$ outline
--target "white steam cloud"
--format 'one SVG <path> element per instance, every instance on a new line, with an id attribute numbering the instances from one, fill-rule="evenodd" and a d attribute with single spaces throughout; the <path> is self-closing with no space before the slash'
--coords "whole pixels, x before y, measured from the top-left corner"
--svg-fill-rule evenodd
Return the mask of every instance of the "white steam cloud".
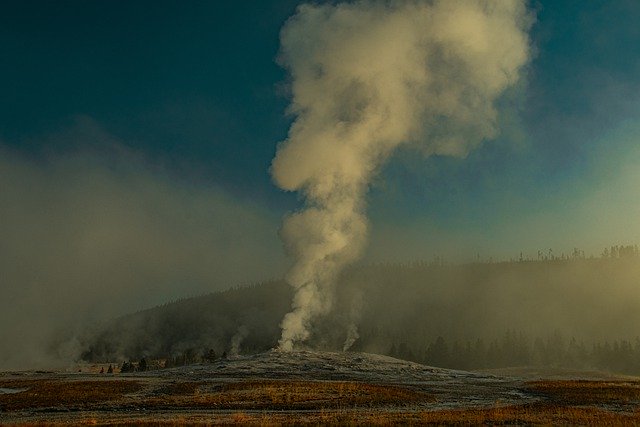
<path id="1" fill-rule="evenodd" d="M 272 166 L 272 174 L 277 185 L 286 190 L 303 192 L 305 208 L 286 217 L 282 230 L 282 237 L 295 262 L 286 279 L 296 290 L 291 312 L 283 318 L 280 349 L 290 350 L 310 337 L 312 320 L 331 309 L 335 281 L 342 268 L 360 257 L 367 235 L 367 220 L 364 213 L 366 192 L 374 174 L 399 144 L 414 144 L 427 154 L 463 156 L 482 141 L 497 136 L 497 112 L 494 103 L 504 90 L 517 82 L 529 56 L 528 30 L 533 20 L 522 0 L 484 1 L 381 1 L 365 0 L 347 4 L 329 5 L 302 5 L 282 29 L 280 62 L 291 73 L 292 99 L 290 111 L 296 118 L 285 141 L 280 144 Z"/>

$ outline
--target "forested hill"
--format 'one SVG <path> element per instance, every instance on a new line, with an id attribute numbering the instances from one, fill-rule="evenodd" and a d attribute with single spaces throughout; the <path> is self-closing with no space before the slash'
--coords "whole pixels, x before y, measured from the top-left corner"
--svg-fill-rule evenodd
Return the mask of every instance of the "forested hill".
<path id="1" fill-rule="evenodd" d="M 108 323 L 98 335 L 90 338 L 89 350 L 83 356 L 89 360 L 111 359 L 129 357 L 156 356 L 161 357 L 179 354 L 190 349 L 229 349 L 234 335 L 243 341 L 242 351 L 247 352 L 261 351 L 273 347 L 280 333 L 279 323 L 291 306 L 292 290 L 282 281 L 264 283 L 247 287 L 241 287 L 207 295 L 181 300 L 118 318 Z"/>
<path id="2" fill-rule="evenodd" d="M 640 334 L 640 258 L 634 254 L 623 256 L 586 259 L 578 257 L 574 259 L 443 265 L 439 264 L 377 265 L 355 268 L 345 273 L 336 288 L 333 312 L 316 323 L 310 345 L 320 349 L 341 350 L 351 324 L 357 325 L 359 337 L 351 349 L 392 355 L 443 366 L 472 368 L 507 366 L 536 363 L 586 365 L 595 365 L 594 360 L 617 356 L 602 356 L 603 351 L 624 348 L 625 357 L 640 359 L 640 344 L 636 339 Z M 218 355 L 231 352 L 250 353 L 274 348 L 279 337 L 279 322 L 290 308 L 292 292 L 281 280 L 171 303 L 114 320 L 89 342 L 85 357 L 92 360 L 148 357 L 172 357 L 187 352 L 194 356 L 212 350 Z"/>

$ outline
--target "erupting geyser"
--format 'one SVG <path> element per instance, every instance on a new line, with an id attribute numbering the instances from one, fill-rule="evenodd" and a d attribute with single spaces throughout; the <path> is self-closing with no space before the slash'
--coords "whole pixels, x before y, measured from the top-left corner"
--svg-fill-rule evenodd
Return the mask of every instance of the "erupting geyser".
<path id="1" fill-rule="evenodd" d="M 291 74 L 292 103 L 289 110 L 296 118 L 285 141 L 280 144 L 272 165 L 272 176 L 279 187 L 291 191 L 301 191 L 305 198 L 305 208 L 286 217 L 281 233 L 287 248 L 296 260 L 286 279 L 296 290 L 291 312 L 283 319 L 279 349 L 290 350 L 310 337 L 312 319 L 330 311 L 336 278 L 342 268 L 360 257 L 366 238 L 365 197 L 371 178 L 399 144 L 413 144 L 426 154 L 463 156 L 483 140 L 497 136 L 497 113 L 493 102 L 509 87 L 516 83 L 529 57 L 528 30 L 533 20 L 522 0 L 498 0 L 384 1 L 364 0 L 336 5 L 302 5 L 282 29 L 280 62 Z"/>

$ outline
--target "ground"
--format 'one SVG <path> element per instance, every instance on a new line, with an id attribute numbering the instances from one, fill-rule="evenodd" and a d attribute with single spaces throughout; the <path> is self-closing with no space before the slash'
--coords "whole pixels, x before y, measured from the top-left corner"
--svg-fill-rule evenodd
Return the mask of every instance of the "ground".
<path id="1" fill-rule="evenodd" d="M 356 424 L 434 423 L 547 424 L 640 424 L 640 379 L 633 377 L 612 377 L 601 373 L 519 370 L 476 373 L 435 368 L 383 356 L 362 353 L 286 352 L 271 351 L 257 355 L 225 359 L 212 363 L 138 373 L 120 374 L 41 372 L 4 373 L 0 375 L 0 424 L 66 423 L 75 424 L 140 424 L 165 425 L 199 423 L 272 424 L 327 423 Z"/>

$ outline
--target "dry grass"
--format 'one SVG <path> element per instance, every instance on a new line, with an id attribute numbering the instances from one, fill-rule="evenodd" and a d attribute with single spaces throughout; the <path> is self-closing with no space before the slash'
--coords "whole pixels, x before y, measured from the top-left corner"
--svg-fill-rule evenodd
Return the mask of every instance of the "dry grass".
<path id="1" fill-rule="evenodd" d="M 160 390 L 163 395 L 146 400 L 143 404 L 146 407 L 186 407 L 220 409 L 285 410 L 309 410 L 390 406 L 401 407 L 435 401 L 431 395 L 396 386 L 336 381 L 246 381 L 221 385 L 202 382 L 175 383 Z"/>
<path id="2" fill-rule="evenodd" d="M 317 382 L 256 381 L 235 383 L 223 386 L 215 393 L 208 395 L 206 383 L 176 383 L 170 391 L 178 393 L 185 392 L 195 399 L 215 406 L 224 401 L 221 407 L 240 410 L 246 402 L 253 402 L 244 409 L 294 410 L 305 409 L 310 412 L 290 413 L 267 412 L 262 414 L 237 412 L 216 417 L 216 423 L 252 425 L 293 425 L 305 423 L 318 424 L 356 425 L 435 424 L 532 424 L 555 425 L 559 424 L 640 425 L 640 384 L 632 382 L 590 381 L 538 381 L 527 384 L 528 390 L 541 397 L 541 401 L 534 404 L 452 410 L 408 410 L 406 405 L 433 401 L 432 397 L 399 387 L 346 382 Z M 148 422 L 154 425 L 173 425 L 172 421 L 158 422 Z M 627 411 L 609 411 L 605 405 L 618 407 Z M 340 401 L 337 407 L 331 404 Z"/>
<path id="3" fill-rule="evenodd" d="M 28 390 L 19 393 L 11 394 L 0 394 L 0 409 L 4 411 L 11 411 L 27 409 L 58 408 L 63 407 L 67 409 L 83 409 L 89 406 L 122 398 L 126 394 L 135 392 L 143 388 L 138 382 L 118 380 L 104 381 L 80 381 L 58 380 L 1 380 L 0 384 L 1 388 L 24 389 Z"/>
<path id="4" fill-rule="evenodd" d="M 143 389 L 144 380 L 83 381 L 43 379 L 39 380 L 0 380 L 0 387 L 17 388 L 29 388 L 25 392 L 0 396 L 0 406 L 5 411 L 47 408 L 47 411 L 57 411 L 61 408 L 78 409 L 69 419 L 76 424 L 124 424 L 164 426 L 191 424 L 287 425 L 310 424 L 364 425 L 481 424 L 553 424 L 640 425 L 640 383 L 620 381 L 537 381 L 526 384 L 526 391 L 541 398 L 537 403 L 486 408 L 471 408 L 456 410 L 426 410 L 435 399 L 430 395 L 399 386 L 343 381 L 279 381 L 273 380 L 220 383 L 203 381 L 164 383 Z M 98 409 L 106 418 L 83 418 L 83 410 Z M 138 392 L 138 397 L 126 398 L 127 393 Z"/>
<path id="5" fill-rule="evenodd" d="M 423 412 L 417 414 L 419 423 L 451 424 L 456 423 L 481 424 L 541 424 L 550 425 L 565 424 L 630 425 L 639 424 L 640 418 L 638 413 L 629 414 L 615 413 L 593 407 L 578 407 L 549 404 L 534 404 L 484 409 L 468 409 L 464 410 Z"/>
<path id="6" fill-rule="evenodd" d="M 627 381 L 598 381 L 577 380 L 573 381 L 537 381 L 529 383 L 530 389 L 539 394 L 557 403 L 571 405 L 590 405 L 599 404 L 601 405 L 612 404 L 624 405 L 640 403 L 640 383 Z"/>
<path id="7" fill-rule="evenodd" d="M 530 405 L 483 409 L 450 410 L 403 412 L 366 410 L 362 411 L 332 410 L 292 413 L 281 413 L 275 412 L 263 413 L 239 412 L 228 414 L 220 414 L 212 418 L 206 416 L 182 418 L 172 420 L 142 419 L 126 421 L 126 425 L 167 426 L 193 424 L 282 425 L 320 424 L 341 425 L 440 425 L 460 424 L 477 425 L 568 425 L 607 425 L 612 426 L 640 424 L 640 415 L 613 413 L 593 408 L 564 407 L 551 405 Z"/>
<path id="8" fill-rule="evenodd" d="M 291 413 L 268 412 L 264 413 L 242 412 L 216 414 L 215 418 L 206 415 L 181 417 L 169 420 L 144 418 L 111 424 L 120 425 L 168 426 L 191 424 L 211 425 L 216 424 L 255 425 L 299 425 L 303 424 L 326 425 L 445 425 L 456 424 L 479 425 L 600 425 L 608 426 L 633 425 L 640 425 L 640 416 L 636 414 L 627 414 L 613 413 L 593 408 L 562 407 L 550 405 L 529 405 L 482 409 L 423 411 L 408 411 L 404 412 L 365 410 L 356 411 L 342 410 L 331 410 Z"/>

